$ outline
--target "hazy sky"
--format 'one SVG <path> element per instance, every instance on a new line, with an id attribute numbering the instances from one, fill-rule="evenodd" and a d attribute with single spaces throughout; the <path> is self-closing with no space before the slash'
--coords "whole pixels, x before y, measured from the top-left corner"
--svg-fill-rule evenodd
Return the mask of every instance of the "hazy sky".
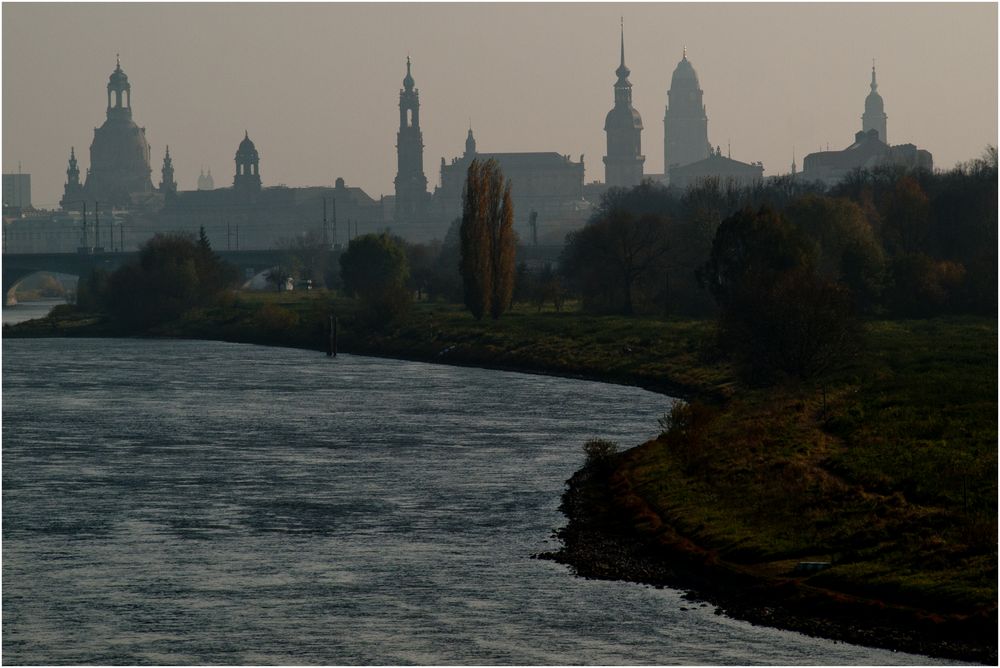
<path id="1" fill-rule="evenodd" d="M 260 171 L 264 185 L 330 185 L 338 175 L 374 196 L 393 193 L 398 94 L 409 52 L 421 101 L 425 172 L 431 188 L 439 182 L 439 159 L 461 155 L 470 117 L 480 151 L 555 151 L 586 159 L 586 181 L 603 180 L 604 116 L 611 107 L 619 47 L 619 16 L 624 16 L 626 57 L 642 122 L 646 173 L 663 172 L 663 117 L 670 77 L 685 45 L 704 91 L 710 141 L 742 161 L 763 161 L 766 175 L 788 172 L 794 144 L 799 166 L 808 151 L 848 146 L 859 126 L 874 56 L 886 110 L 890 143 L 913 143 L 932 152 L 937 168 L 980 155 L 985 145 L 997 141 L 997 4 L 2 4 L 3 39 L 3 172 L 31 172 L 34 205 L 55 206 L 61 194 L 71 144 L 85 172 L 94 128 L 105 121 L 106 84 L 118 51 L 131 84 L 134 116 L 151 145 L 154 186 L 159 183 L 164 146 L 169 144 L 180 189 L 194 189 L 200 166 L 211 167 L 217 188 L 231 185 L 236 147 L 247 128 L 261 155 Z"/>

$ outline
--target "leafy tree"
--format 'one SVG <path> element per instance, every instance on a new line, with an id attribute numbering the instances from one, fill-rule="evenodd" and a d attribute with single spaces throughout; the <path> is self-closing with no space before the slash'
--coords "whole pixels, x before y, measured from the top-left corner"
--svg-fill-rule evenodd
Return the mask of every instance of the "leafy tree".
<path id="1" fill-rule="evenodd" d="M 108 308 L 116 318 L 130 325 L 143 327 L 175 319 L 191 308 L 207 305 L 219 297 L 220 293 L 234 284 L 237 271 L 223 262 L 215 255 L 203 234 L 198 242 L 183 234 L 157 234 L 140 248 L 138 263 L 122 266 L 111 275 L 108 287 Z"/>
<path id="2" fill-rule="evenodd" d="M 636 313 L 638 309 L 665 308 L 664 297 L 667 284 L 668 234 L 668 221 L 652 213 L 637 217 L 622 208 L 609 213 L 607 217 L 595 220 L 580 230 L 569 234 L 561 261 L 563 271 L 583 297 L 584 307 L 590 310 L 618 312 L 628 315 Z"/>
<path id="3" fill-rule="evenodd" d="M 465 303 L 477 320 L 487 313 L 495 320 L 512 304 L 515 270 L 516 236 L 513 230 L 513 209 L 510 191 L 510 182 L 505 180 L 496 160 L 481 162 L 477 159 L 470 164 L 463 194 L 463 214 L 460 232 L 460 271 L 463 280 Z"/>
<path id="4" fill-rule="evenodd" d="M 746 377 L 756 382 L 773 380 L 775 376 L 786 375 L 805 380 L 819 376 L 841 363 L 857 346 L 859 329 L 854 316 L 849 292 L 835 282 L 816 273 L 816 246 L 780 215 L 763 206 L 758 212 L 745 209 L 725 220 L 719 227 L 709 261 L 702 269 L 701 276 L 721 307 L 719 326 L 721 343 L 737 360 Z"/>
<path id="5" fill-rule="evenodd" d="M 89 274 L 78 281 L 76 300 L 77 307 L 85 311 L 96 311 L 106 307 L 108 303 L 109 294 L 110 274 L 104 269 L 99 267 L 92 270 Z"/>
<path id="6" fill-rule="evenodd" d="M 352 239 L 347 250 L 340 256 L 341 274 L 345 290 L 351 295 L 359 298 L 370 323 L 375 326 L 388 326 L 397 321 L 409 307 L 412 298 L 407 285 L 409 278 L 409 267 L 404 250 L 396 240 L 386 233 L 368 234 Z"/>
<path id="7" fill-rule="evenodd" d="M 850 290 L 857 305 L 861 308 L 870 309 L 877 303 L 883 289 L 885 269 L 885 258 L 880 244 L 861 207 L 845 198 L 834 198 L 817 195 L 806 195 L 791 202 L 784 214 L 790 223 L 816 245 L 816 271 L 825 278 L 845 284 Z"/>

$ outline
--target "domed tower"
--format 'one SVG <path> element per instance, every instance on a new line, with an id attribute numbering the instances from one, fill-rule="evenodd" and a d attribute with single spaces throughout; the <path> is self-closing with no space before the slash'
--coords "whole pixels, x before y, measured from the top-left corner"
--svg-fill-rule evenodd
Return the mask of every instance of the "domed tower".
<path id="1" fill-rule="evenodd" d="M 696 72 L 687 57 L 685 48 L 682 59 L 673 72 L 664 121 L 664 171 L 667 175 L 671 167 L 689 164 L 709 157 L 711 149 L 707 136 L 707 117 L 703 101 L 703 95 Z"/>
<path id="2" fill-rule="evenodd" d="M 604 158 L 605 170 L 605 181 L 608 186 L 631 187 L 638 185 L 642 182 L 644 157 L 641 153 L 641 132 L 643 128 L 641 117 L 632 105 L 632 86 L 628 79 L 630 71 L 625 64 L 623 26 L 622 22 L 620 64 L 616 71 L 617 80 L 614 86 L 614 108 L 607 114 L 604 129 L 607 136 L 607 153 Z"/>
<path id="3" fill-rule="evenodd" d="M 261 191 L 261 180 L 259 174 L 259 155 L 253 142 L 249 139 L 247 130 L 245 136 L 241 142 L 235 155 L 236 171 L 234 178 L 234 189 L 239 192 L 251 194 Z"/>
<path id="4" fill-rule="evenodd" d="M 164 194 L 176 194 L 177 189 L 177 185 L 174 179 L 174 172 L 168 146 L 166 146 L 166 150 L 161 171 L 161 182 L 159 188 L 160 192 Z"/>
<path id="5" fill-rule="evenodd" d="M 92 199 L 111 206 L 126 206 L 131 202 L 130 193 L 148 193 L 154 189 L 151 181 L 150 152 L 144 129 L 137 126 L 132 119 L 131 96 L 131 86 L 118 60 L 107 85 L 107 103 L 106 120 L 102 126 L 96 129 L 90 149 L 90 167 L 84 188 L 88 199 Z"/>
<path id="6" fill-rule="evenodd" d="M 64 187 L 64 195 L 60 202 L 60 206 L 65 210 L 76 209 L 80 208 L 82 201 L 85 197 L 82 186 L 79 180 L 79 170 L 74 147 L 71 147 L 71 154 L 68 161 L 67 176 L 67 181 Z"/>
<path id="7" fill-rule="evenodd" d="M 408 55 L 407 60 L 407 69 L 399 99 L 400 124 L 397 136 L 397 156 L 398 160 L 397 175 L 395 179 L 395 220 L 400 223 L 420 216 L 427 198 L 427 180 L 423 172 L 423 152 L 422 135 L 419 124 L 419 90 L 414 88 L 414 80 L 411 73 L 411 63 Z"/>
<path id="8" fill-rule="evenodd" d="M 879 140 L 887 144 L 887 116 L 884 112 L 884 103 L 882 98 L 877 91 L 877 87 L 875 66 L 873 62 L 870 86 L 871 90 L 865 100 L 865 109 L 862 119 L 862 131 L 867 132 L 873 129 L 877 131 Z"/>

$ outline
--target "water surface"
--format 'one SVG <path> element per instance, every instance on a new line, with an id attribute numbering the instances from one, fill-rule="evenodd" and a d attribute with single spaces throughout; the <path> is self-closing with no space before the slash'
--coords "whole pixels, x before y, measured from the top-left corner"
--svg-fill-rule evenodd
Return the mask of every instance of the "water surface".
<path id="1" fill-rule="evenodd" d="M 555 546 L 550 533 L 565 522 L 557 509 L 564 482 L 582 462 L 581 442 L 595 436 L 635 445 L 652 435 L 669 399 L 640 389 L 549 377 L 348 356 L 331 359 L 314 352 L 209 342 L 35 339 L 3 341 L 3 661 L 9 664 L 107 663 L 406 664 L 930 663 L 924 658 L 819 640 L 724 618 L 671 590 L 575 578 L 564 566 L 530 557 Z"/>

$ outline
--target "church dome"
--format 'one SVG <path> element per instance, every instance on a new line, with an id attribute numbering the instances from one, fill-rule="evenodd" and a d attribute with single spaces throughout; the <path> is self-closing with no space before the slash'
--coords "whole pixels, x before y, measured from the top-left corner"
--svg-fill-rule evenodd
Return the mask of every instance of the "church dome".
<path id="1" fill-rule="evenodd" d="M 673 73 L 671 81 L 671 89 L 678 88 L 699 88 L 699 84 L 698 77 L 693 67 L 687 57 L 686 59 L 686 52 L 677 65 Z"/>
<path id="2" fill-rule="evenodd" d="M 605 130 L 628 128 L 629 129 L 643 129 L 641 117 L 638 111 L 630 106 L 616 106 L 610 110 L 606 116 L 605 125 Z"/>
<path id="3" fill-rule="evenodd" d="M 120 68 L 120 61 L 117 61 L 115 70 L 112 73 L 109 78 L 109 87 L 116 89 L 120 89 L 126 87 L 128 84 L 128 78 L 124 71 Z"/>
<path id="4" fill-rule="evenodd" d="M 409 56 L 407 56 L 407 71 L 403 81 L 404 88 L 409 91 L 412 90 L 415 82 L 411 74 L 411 62 Z"/>
<path id="5" fill-rule="evenodd" d="M 248 132 L 245 130 L 245 136 L 239 145 L 236 156 L 237 160 L 243 159 L 248 160 L 258 158 L 258 154 L 254 144 L 248 137 Z"/>
<path id="6" fill-rule="evenodd" d="M 879 93 L 873 91 L 865 98 L 865 113 L 884 113 L 884 102 Z"/>
<path id="7" fill-rule="evenodd" d="M 880 114 L 884 112 L 884 103 L 882 97 L 877 91 L 878 85 L 876 79 L 876 72 L 873 64 L 871 82 L 870 86 L 871 90 L 865 101 L 865 112 Z"/>

